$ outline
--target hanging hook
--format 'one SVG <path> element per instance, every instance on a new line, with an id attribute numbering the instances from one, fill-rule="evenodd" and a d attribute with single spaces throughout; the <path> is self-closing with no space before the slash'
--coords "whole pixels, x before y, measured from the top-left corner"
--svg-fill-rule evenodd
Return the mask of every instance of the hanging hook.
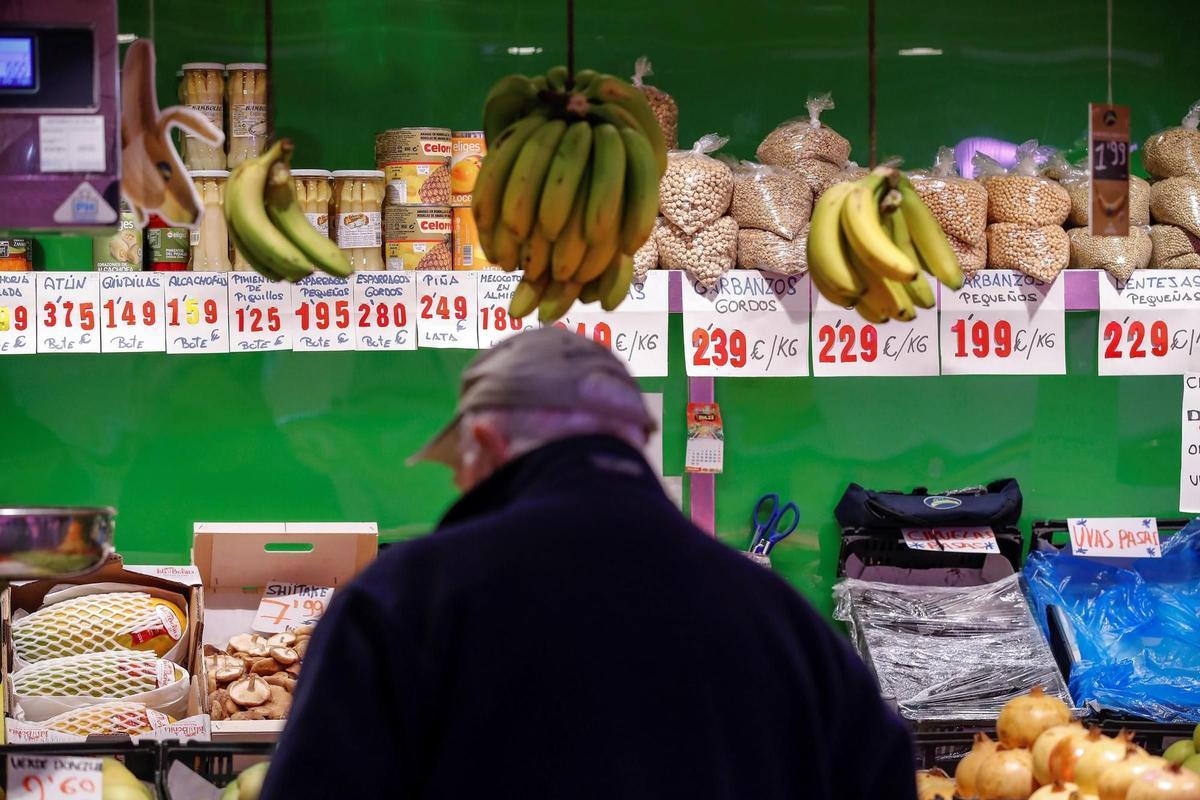
<path id="1" fill-rule="evenodd" d="M 567 68 L 566 87 L 569 91 L 574 85 L 575 59 L 574 46 L 575 41 L 574 20 L 574 0 L 567 0 Z"/>

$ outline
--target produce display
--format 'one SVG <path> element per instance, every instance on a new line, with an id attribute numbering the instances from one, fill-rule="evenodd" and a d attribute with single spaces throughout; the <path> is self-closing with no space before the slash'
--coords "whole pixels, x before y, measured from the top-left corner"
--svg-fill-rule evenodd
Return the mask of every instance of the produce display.
<path id="1" fill-rule="evenodd" d="M 1142 149 L 1142 160 L 1148 172 L 1153 176 L 1160 179 L 1184 176 L 1200 176 L 1200 133 L 1197 129 L 1200 124 L 1200 101 L 1196 101 L 1184 117 L 1180 126 L 1155 133 L 1146 140 Z"/>
<path id="2" fill-rule="evenodd" d="M 954 151 L 950 147 L 940 147 L 930 172 L 914 172 L 910 176 L 917 193 L 936 219 L 955 253 L 964 272 L 973 272 L 987 266 L 986 230 L 988 211 L 988 193 L 981 182 L 958 177 Z"/>
<path id="3" fill-rule="evenodd" d="M 671 95 L 654 86 L 645 83 L 644 78 L 653 74 L 651 62 L 646 56 L 638 58 L 635 64 L 635 71 L 631 79 L 632 85 L 638 88 L 645 96 L 662 132 L 666 148 L 671 149 L 678 149 L 678 105 Z"/>
<path id="4" fill-rule="evenodd" d="M 723 216 L 692 234 L 685 233 L 671 223 L 664 221 L 654 232 L 660 265 L 668 269 L 686 270 L 701 286 L 714 286 L 723 274 L 734 267 L 736 263 L 739 230 L 736 222 L 730 216 Z"/>
<path id="5" fill-rule="evenodd" d="M 10 675 L 10 686 L 14 694 L 45 697 L 122 699 L 186 682 L 189 676 L 182 666 L 157 657 L 152 653 L 130 652 L 105 652 L 45 660 L 31 664 Z"/>
<path id="6" fill-rule="evenodd" d="M 51 718 L 43 723 L 45 727 L 51 730 L 83 737 L 94 735 L 136 735 L 146 733 L 176 721 L 175 719 L 135 702 L 121 701 L 104 703 L 72 710 Z"/>
<path id="7" fill-rule="evenodd" d="M 756 150 L 756 155 L 762 163 L 785 167 L 806 176 L 809 168 L 814 162 L 823 162 L 841 171 L 849 161 L 850 142 L 820 120 L 822 112 L 833 110 L 835 106 L 830 93 L 811 96 L 807 102 L 808 116 L 782 123 L 766 137 Z"/>
<path id="8" fill-rule="evenodd" d="M 1187 175 L 1163 179 L 1152 184 L 1150 190 L 1150 210 L 1156 222 L 1177 226 L 1192 236 L 1200 237 L 1200 176 Z"/>
<path id="9" fill-rule="evenodd" d="M 244 769 L 233 781 L 226 785 L 220 796 L 220 800 L 258 800 L 269 768 L 269 762 L 260 762 Z"/>
<path id="10" fill-rule="evenodd" d="M 729 212 L 741 229 L 755 229 L 771 233 L 789 241 L 794 240 L 808 224 L 813 204 L 812 190 L 799 176 L 787 170 L 746 161 L 731 165 L 734 180 Z"/>
<path id="11" fill-rule="evenodd" d="M 294 632 L 282 632 L 268 638 L 249 633 L 232 637 L 224 651 L 211 646 L 204 647 L 204 660 L 206 687 L 206 705 L 212 720 L 286 720 L 292 701 L 292 696 L 312 631 L 312 627 L 301 627 Z"/>
<path id="12" fill-rule="evenodd" d="M 633 275 L 633 256 L 653 231 L 659 206 L 659 181 L 668 166 L 664 136 L 643 93 L 624 80 L 585 69 L 570 77 L 564 67 L 554 67 L 544 76 L 511 75 L 498 82 L 488 94 L 483 114 L 488 150 L 474 188 L 472 207 L 483 249 L 502 269 L 525 271 L 508 311 L 521 318 L 537 308 L 544 323 L 563 316 L 577 298 L 596 301 L 609 311 L 623 300 Z"/>

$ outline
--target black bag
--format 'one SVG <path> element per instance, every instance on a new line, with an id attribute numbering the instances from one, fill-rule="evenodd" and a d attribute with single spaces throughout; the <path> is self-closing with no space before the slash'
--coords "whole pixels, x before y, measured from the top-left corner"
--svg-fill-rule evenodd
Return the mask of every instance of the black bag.
<path id="1" fill-rule="evenodd" d="M 995 481 L 984 486 L 931 495 L 926 488 L 920 487 L 907 494 L 895 491 L 873 491 L 853 483 L 849 485 L 835 509 L 836 518 L 843 529 L 881 528 L 894 530 L 900 528 L 926 528 L 960 526 L 990 526 L 997 530 L 1016 527 L 1022 508 L 1022 496 L 1017 480 L 1011 478 Z"/>

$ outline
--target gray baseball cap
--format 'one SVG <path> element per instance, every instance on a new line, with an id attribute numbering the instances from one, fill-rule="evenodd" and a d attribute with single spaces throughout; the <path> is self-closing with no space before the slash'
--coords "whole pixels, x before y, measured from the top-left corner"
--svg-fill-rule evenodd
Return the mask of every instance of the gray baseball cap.
<path id="1" fill-rule="evenodd" d="M 516 335 L 479 354 L 463 371 L 456 413 L 450 422 L 419 451 L 407 460 L 409 465 L 422 461 L 432 461 L 454 466 L 458 463 L 457 427 L 465 413 L 487 409 L 537 408 L 587 412 L 640 426 L 650 433 L 657 427 L 645 407 L 639 386 L 621 361 L 605 348 L 591 340 L 559 328 L 548 327 Z"/>

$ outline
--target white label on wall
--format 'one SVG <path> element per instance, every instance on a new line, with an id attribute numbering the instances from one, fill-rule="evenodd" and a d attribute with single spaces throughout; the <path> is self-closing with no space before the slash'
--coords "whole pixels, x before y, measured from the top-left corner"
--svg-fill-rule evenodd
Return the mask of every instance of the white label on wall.
<path id="1" fill-rule="evenodd" d="M 228 303 L 229 293 L 229 273 L 168 272 L 162 274 L 166 276 L 165 293 L 166 350 L 169 354 L 228 353 L 230 348 Z"/>
<path id="2" fill-rule="evenodd" d="M 1187 513 L 1200 512 L 1200 373 L 1187 373 L 1183 379 L 1181 462 L 1180 501 L 1180 510 Z"/>
<path id="3" fill-rule="evenodd" d="M 817 377 L 872 376 L 926 376 L 939 374 L 937 314 L 935 310 L 918 309 L 917 317 L 908 323 L 894 320 L 878 325 L 868 322 L 854 310 L 842 308 L 814 290 L 812 356 L 813 374 Z M 923 273 L 918 279 L 927 281 L 936 292 L 936 285 Z"/>
<path id="4" fill-rule="evenodd" d="M 101 274 L 92 272 L 46 272 L 38 274 L 36 285 L 38 312 L 37 332 L 39 353 L 85 352 L 100 353 L 99 310 L 99 290 Z"/>
<path id="5" fill-rule="evenodd" d="M 629 288 L 625 299 L 614 311 L 606 311 L 598 304 L 584 304 L 576 302 L 564 317 L 553 324 L 593 340 L 611 350 L 637 378 L 668 375 L 668 332 L 669 328 L 668 299 L 669 274 L 665 271 L 653 270 L 648 273 L 644 283 L 634 283 Z"/>
<path id="6" fill-rule="evenodd" d="M 1098 338 L 1098 374 L 1103 375 L 1138 375 L 1179 374 L 1200 369 L 1200 285 L 1200 270 L 1135 270 L 1128 281 L 1119 283 L 1106 273 L 1099 275 L 1100 308 Z"/>
<path id="7" fill-rule="evenodd" d="M 103 115 L 38 115 L 40 171 L 44 173 L 53 172 L 104 172 L 106 167 L 104 120 Z"/>
<path id="8" fill-rule="evenodd" d="M 294 284 L 292 291 L 295 316 L 293 322 L 293 349 L 297 351 L 339 351 L 355 349 L 355 329 L 352 311 L 352 290 L 348 279 L 315 273 Z"/>
<path id="9" fill-rule="evenodd" d="M 38 310 L 36 303 L 36 274 L 31 272 L 0 273 L 0 355 L 35 353 Z"/>
<path id="10" fill-rule="evenodd" d="M 508 315 L 508 308 L 513 294 L 524 273 L 520 271 L 510 272 L 488 269 L 477 271 L 478 335 L 480 349 L 487 349 L 512 336 L 538 327 L 536 310 L 524 318 L 513 318 Z"/>
<path id="11" fill-rule="evenodd" d="M 941 287 L 940 342 L 942 374 L 1065 374 L 1065 329 L 1064 280 L 1061 276 L 1050 284 L 1013 270 L 982 270 L 967 279 L 958 292 Z"/>
<path id="12" fill-rule="evenodd" d="M 441 348 L 477 349 L 479 343 L 477 324 L 477 275 L 473 272 L 417 271 L 418 306 L 417 313 L 418 347 Z"/>
<path id="13" fill-rule="evenodd" d="M 230 352 L 289 350 L 292 346 L 292 284 L 285 282 L 271 282 L 257 273 L 233 272 L 229 273 L 229 320 Z"/>
<path id="14" fill-rule="evenodd" d="M 357 349 L 374 351 L 391 350 L 414 350 L 417 346 L 415 316 L 416 299 L 414 273 L 404 272 L 363 271 L 355 273 L 351 278 L 353 297 Z"/>
<path id="15" fill-rule="evenodd" d="M 1156 517 L 1141 518 L 1071 518 L 1067 521 L 1070 538 L 1071 552 L 1075 555 L 1090 557 L 1125 558 L 1161 558 L 1161 548 Z"/>
<path id="16" fill-rule="evenodd" d="M 163 352 L 165 347 L 164 302 L 163 273 L 158 272 L 102 273 L 100 284 L 100 318 L 101 344 L 103 352 Z"/>

